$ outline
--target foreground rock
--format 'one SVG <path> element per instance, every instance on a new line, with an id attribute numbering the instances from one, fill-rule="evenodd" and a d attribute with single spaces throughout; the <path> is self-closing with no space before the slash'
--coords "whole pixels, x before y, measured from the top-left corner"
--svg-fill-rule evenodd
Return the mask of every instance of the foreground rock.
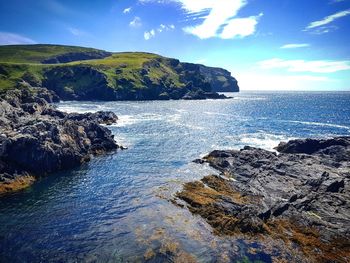
<path id="1" fill-rule="evenodd" d="M 99 124 L 111 124 L 117 120 L 117 116 L 110 112 L 102 112 L 82 114 L 69 114 L 59 111 L 47 103 L 57 101 L 57 96 L 52 92 L 42 88 L 27 88 L 9 91 L 1 96 L 0 103 L 0 193 L 9 192 L 23 188 L 33 183 L 36 177 L 46 175 L 53 172 L 74 167 L 89 160 L 91 155 L 102 154 L 118 148 L 110 131 Z"/>
<path id="2" fill-rule="evenodd" d="M 326 140 L 296 140 L 281 144 L 276 148 L 282 153 L 278 154 L 257 148 L 246 147 L 239 151 L 213 151 L 207 156 L 196 162 L 208 164 L 221 172 L 220 176 L 214 175 L 206 176 L 200 181 L 185 184 L 184 189 L 176 195 L 185 202 L 192 213 L 201 215 L 213 228 L 217 234 L 241 236 L 266 244 L 274 249 L 270 254 L 276 254 L 276 250 L 289 261 L 298 262 L 350 262 L 350 137 L 340 137 Z"/>

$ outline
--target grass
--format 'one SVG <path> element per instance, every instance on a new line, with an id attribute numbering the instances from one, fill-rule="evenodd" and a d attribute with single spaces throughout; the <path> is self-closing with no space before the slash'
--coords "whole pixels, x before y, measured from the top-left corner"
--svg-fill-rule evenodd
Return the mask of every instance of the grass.
<path id="1" fill-rule="evenodd" d="M 10 46 L 0 46 L 0 91 L 15 87 L 25 74 L 34 76 L 35 79 L 43 80 L 45 71 L 53 68 L 74 67 L 84 66 L 93 68 L 104 74 L 107 78 L 109 86 L 115 89 L 127 89 L 131 88 L 135 90 L 149 88 L 144 85 L 144 77 L 148 77 L 150 81 L 156 85 L 167 84 L 165 85 L 174 88 L 181 88 L 185 85 L 180 81 L 178 73 L 170 65 L 168 59 L 155 54 L 138 52 L 133 52 L 113 53 L 112 55 L 102 59 L 84 60 L 58 64 L 41 64 L 41 61 L 54 56 L 72 52 L 83 52 L 100 51 L 95 49 L 89 48 L 69 46 L 51 45 L 12 45 Z M 74 79 L 67 89 L 81 89 L 84 85 L 88 85 L 89 79 L 79 75 L 79 79 Z M 130 84 L 129 87 L 118 85 L 118 81 L 125 79 Z M 140 72 L 146 68 L 147 72 L 142 74 Z M 74 83 L 79 84 L 80 87 L 74 87 Z M 148 67 L 144 65 L 150 63 Z"/>
<path id="2" fill-rule="evenodd" d="M 39 80 L 43 80 L 43 70 L 45 67 L 44 65 L 36 64 L 22 64 L 4 63 L 0 63 L 0 90 L 4 90 L 14 88 L 18 82 L 25 75 L 23 74 L 29 73 Z"/>
<path id="3" fill-rule="evenodd" d="M 6 45 L 0 47 L 0 62 L 21 63 L 41 63 L 41 61 L 50 57 L 72 52 L 84 52 L 99 51 L 99 50 L 91 48 L 77 47 L 73 46 L 51 45 L 45 45 L 39 44 L 37 45 Z"/>

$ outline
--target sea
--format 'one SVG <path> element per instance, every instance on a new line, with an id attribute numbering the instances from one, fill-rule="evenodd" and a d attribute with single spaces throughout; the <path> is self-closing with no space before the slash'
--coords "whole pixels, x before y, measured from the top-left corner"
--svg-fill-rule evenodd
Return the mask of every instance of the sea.
<path id="1" fill-rule="evenodd" d="M 255 262 L 272 262 L 272 255 L 263 250 L 258 253 L 251 249 L 263 246 L 237 237 L 217 236 L 209 225 L 201 217 L 191 214 L 185 207 L 177 206 L 176 193 L 182 189 L 183 184 L 218 172 L 205 165 L 197 164 L 192 161 L 203 156 L 216 149 L 239 149 L 247 145 L 273 151 L 279 142 L 299 138 L 325 138 L 350 134 L 350 92 L 242 92 L 226 94 L 234 98 L 224 100 L 178 101 L 164 101 L 82 102 L 70 101 L 57 103 L 58 109 L 68 112 L 94 112 L 104 110 L 115 112 L 120 117 L 116 124 L 109 126 L 115 136 L 117 143 L 128 148 L 97 157 L 76 169 L 57 173 L 40 179 L 26 190 L 0 197 L 0 262 Z"/>

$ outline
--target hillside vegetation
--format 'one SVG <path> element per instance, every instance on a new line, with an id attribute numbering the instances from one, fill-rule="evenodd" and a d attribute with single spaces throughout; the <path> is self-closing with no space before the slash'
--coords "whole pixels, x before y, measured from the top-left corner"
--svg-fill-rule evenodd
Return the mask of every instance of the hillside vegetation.
<path id="1" fill-rule="evenodd" d="M 52 45 L 17 45 L 13 46 L 0 46 L 0 90 L 29 86 L 38 87 L 45 87 L 56 92 L 59 97 L 68 100 L 135 100 L 164 99 L 219 98 L 215 91 L 238 91 L 237 81 L 232 77 L 228 71 L 222 69 L 206 67 L 202 65 L 187 63 L 182 63 L 178 60 L 163 57 L 155 54 L 136 52 L 115 53 L 89 48 Z"/>

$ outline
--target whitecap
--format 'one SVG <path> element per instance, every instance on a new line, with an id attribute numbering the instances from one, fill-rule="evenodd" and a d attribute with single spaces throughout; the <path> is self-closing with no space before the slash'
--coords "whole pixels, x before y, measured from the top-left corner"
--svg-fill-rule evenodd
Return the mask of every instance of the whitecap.
<path id="1" fill-rule="evenodd" d="M 341 125 L 329 123 L 312 122 L 300 121 L 288 121 L 286 122 L 295 123 L 307 125 L 315 126 L 330 127 L 342 129 L 345 129 L 350 130 L 350 126 Z"/>
<path id="2" fill-rule="evenodd" d="M 235 145 L 233 148 L 239 149 L 245 146 L 248 146 L 260 148 L 271 151 L 275 151 L 275 147 L 282 141 L 288 141 L 297 138 L 291 137 L 289 137 L 285 135 L 280 135 L 264 133 L 260 133 L 242 134 L 238 136 L 226 136 L 227 139 L 234 141 Z"/>

